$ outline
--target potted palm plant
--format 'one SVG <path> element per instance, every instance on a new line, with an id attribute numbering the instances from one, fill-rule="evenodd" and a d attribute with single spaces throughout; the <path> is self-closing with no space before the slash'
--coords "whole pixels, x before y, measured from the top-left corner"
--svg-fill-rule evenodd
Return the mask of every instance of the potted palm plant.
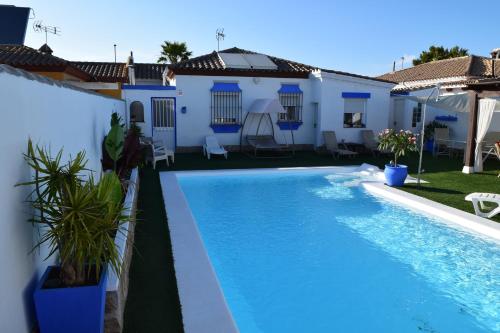
<path id="1" fill-rule="evenodd" d="M 408 174 L 408 169 L 406 165 L 398 164 L 398 158 L 405 155 L 408 152 L 415 151 L 417 150 L 416 137 L 411 131 L 396 131 L 393 129 L 386 129 L 379 134 L 379 150 L 388 150 L 394 153 L 394 160 L 385 165 L 384 173 L 385 175 L 387 185 L 392 186 L 403 186 L 405 180 Z"/>
<path id="2" fill-rule="evenodd" d="M 58 265 L 48 267 L 37 286 L 34 295 L 35 308 L 41 333 L 50 333 L 65 332 L 80 333 L 103 332 L 105 296 L 108 264 L 119 275 L 120 267 L 120 257 L 114 241 L 115 234 L 120 231 L 120 225 L 126 221 L 122 198 L 122 190 L 119 178 L 113 173 L 105 173 L 98 182 L 94 179 L 90 170 L 85 168 L 86 161 L 84 152 L 80 152 L 66 163 L 62 163 L 62 150 L 54 158 L 46 148 L 34 147 L 30 139 L 25 159 L 33 172 L 33 180 L 17 185 L 26 185 L 34 188 L 29 200 L 36 213 L 30 221 L 39 226 L 40 239 L 35 248 L 45 245 L 49 250 L 49 257 L 57 255 Z"/>

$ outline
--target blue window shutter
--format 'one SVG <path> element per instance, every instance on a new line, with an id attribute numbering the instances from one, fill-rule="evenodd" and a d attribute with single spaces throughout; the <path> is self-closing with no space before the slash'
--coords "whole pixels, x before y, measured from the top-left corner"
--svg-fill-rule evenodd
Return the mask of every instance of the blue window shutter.
<path id="1" fill-rule="evenodd" d="M 278 93 L 291 93 L 298 94 L 302 93 L 302 92 L 298 84 L 282 84 L 280 90 L 279 88 Z"/>
<path id="2" fill-rule="evenodd" d="M 342 98 L 354 98 L 367 99 L 371 98 L 371 93 L 355 92 L 342 92 Z"/>
<path id="3" fill-rule="evenodd" d="M 214 84 L 212 88 L 211 89 L 212 92 L 241 92 L 241 90 L 238 85 L 238 83 L 232 83 L 218 82 L 214 82 Z"/>

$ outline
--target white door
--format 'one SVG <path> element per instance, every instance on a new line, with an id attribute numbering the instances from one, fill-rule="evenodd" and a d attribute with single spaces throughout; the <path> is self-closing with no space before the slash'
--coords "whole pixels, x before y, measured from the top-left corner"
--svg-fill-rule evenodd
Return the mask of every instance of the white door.
<path id="1" fill-rule="evenodd" d="M 162 141 L 164 146 L 174 152 L 176 143 L 175 140 L 175 98 L 152 98 L 152 127 L 153 139 L 156 141 Z"/>

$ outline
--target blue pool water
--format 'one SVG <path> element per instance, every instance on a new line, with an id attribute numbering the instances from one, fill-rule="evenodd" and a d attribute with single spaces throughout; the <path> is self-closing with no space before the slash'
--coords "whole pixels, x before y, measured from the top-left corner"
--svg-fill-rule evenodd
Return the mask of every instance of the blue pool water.
<path id="1" fill-rule="evenodd" d="M 234 318 L 241 332 L 434 332 L 500 332 L 500 244 L 447 226 L 428 217 L 372 196 L 359 185 L 355 176 L 329 173 L 324 171 L 290 172 L 279 173 L 210 175 L 186 175 L 177 177 L 198 225 L 204 243 Z"/>

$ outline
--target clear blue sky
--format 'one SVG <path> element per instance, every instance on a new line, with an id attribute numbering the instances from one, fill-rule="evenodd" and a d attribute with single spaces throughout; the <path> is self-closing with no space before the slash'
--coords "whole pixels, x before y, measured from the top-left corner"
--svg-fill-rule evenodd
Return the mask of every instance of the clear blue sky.
<path id="1" fill-rule="evenodd" d="M 490 13 L 500 13 L 500 1 L 423 0 L 415 1 L 313 1 L 210 0 L 198 1 L 181 0 L 173 1 L 140 1 L 90 0 L 82 1 L 45 0 L 29 1 L 18 0 L 9 3 L 19 6 L 27 6 L 34 9 L 37 20 L 43 20 L 44 24 L 59 26 L 62 30 L 62 36 L 49 36 L 49 43 L 56 55 L 69 60 L 113 61 L 113 43 L 117 44 L 118 61 L 125 61 L 130 49 L 134 51 L 136 62 L 155 62 L 160 52 L 160 44 L 165 40 L 185 41 L 195 57 L 216 50 L 215 30 L 219 27 L 224 27 L 227 38 L 222 42 L 221 49 L 235 46 L 321 67 L 369 75 L 380 74 L 391 70 L 393 61 L 405 56 L 410 60 L 433 43 L 450 47 L 456 45 L 467 48 L 474 54 L 487 56 L 492 48 L 500 47 L 499 29 L 495 16 L 488 17 Z M 26 42 L 28 46 L 39 47 L 44 43 L 45 35 L 32 31 L 30 19 Z"/>

